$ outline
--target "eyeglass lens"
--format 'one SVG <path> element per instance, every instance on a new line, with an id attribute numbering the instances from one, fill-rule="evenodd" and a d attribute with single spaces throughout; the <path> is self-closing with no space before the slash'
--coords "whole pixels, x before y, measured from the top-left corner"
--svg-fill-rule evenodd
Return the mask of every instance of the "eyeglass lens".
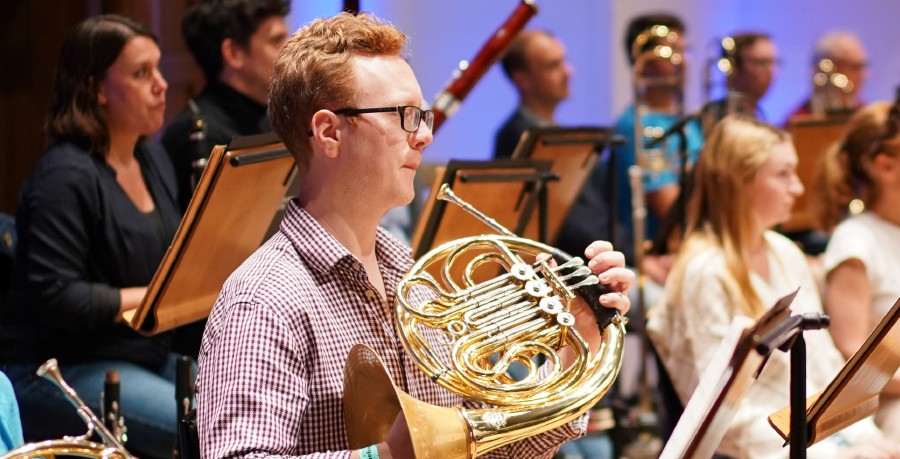
<path id="1" fill-rule="evenodd" d="M 434 113 L 430 111 L 426 111 L 413 106 L 403 106 L 402 127 L 405 131 L 413 133 L 418 130 L 423 112 L 425 115 L 425 122 L 430 130 L 433 128 L 434 118 Z"/>

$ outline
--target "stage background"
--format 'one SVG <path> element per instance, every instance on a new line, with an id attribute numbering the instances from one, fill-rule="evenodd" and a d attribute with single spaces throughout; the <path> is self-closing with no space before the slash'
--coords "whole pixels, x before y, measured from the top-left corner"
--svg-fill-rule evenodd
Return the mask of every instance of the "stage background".
<path id="1" fill-rule="evenodd" d="M 816 39 L 827 31 L 839 29 L 857 33 L 870 53 L 870 75 L 862 91 L 865 101 L 891 99 L 900 80 L 900 56 L 895 41 L 900 5 L 896 0 L 860 0 L 853 2 L 833 0 L 716 0 L 539 0 L 540 12 L 527 26 L 551 31 L 565 44 L 574 74 L 571 80 L 571 97 L 559 106 L 558 121 L 563 125 L 610 125 L 631 99 L 631 82 L 622 38 L 628 19 L 643 12 L 666 11 L 680 15 L 686 21 L 690 46 L 686 109 L 693 110 L 701 104 L 701 72 L 712 39 L 740 31 L 763 31 L 772 35 L 779 49 L 782 63 L 773 85 L 762 106 L 767 119 L 777 125 L 809 95 L 811 50 Z M 103 12 L 128 14 L 150 25 L 160 37 L 164 55 L 163 70 L 170 84 L 166 119 L 170 119 L 203 84 L 180 38 L 181 14 L 193 0 L 6 0 L 0 6 L 0 58 L 4 64 L 0 74 L 0 212 L 14 213 L 16 194 L 43 150 L 41 127 L 49 100 L 49 87 L 58 50 L 67 31 L 86 16 Z M 483 43 L 516 7 L 516 0 L 457 0 L 446 2 L 411 0 L 360 0 L 361 7 L 395 24 L 410 37 L 408 56 L 427 100 L 433 100 L 460 61 L 473 58 Z M 437 135 L 433 144 L 426 149 L 425 162 L 443 162 L 449 159 L 487 159 L 492 151 L 494 133 L 515 108 L 517 96 L 498 66 L 490 70 Z M 314 18 L 335 14 L 344 3 L 336 0 L 295 1 L 287 24 L 292 31 Z"/>

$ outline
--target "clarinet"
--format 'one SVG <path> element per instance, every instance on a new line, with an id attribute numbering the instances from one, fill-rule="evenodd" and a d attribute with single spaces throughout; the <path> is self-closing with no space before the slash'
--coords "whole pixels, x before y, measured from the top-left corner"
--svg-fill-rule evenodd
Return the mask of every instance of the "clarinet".
<path id="1" fill-rule="evenodd" d="M 175 393 L 176 403 L 176 425 L 180 426 L 183 420 L 192 409 L 193 383 L 193 364 L 191 358 L 186 356 L 181 356 L 176 363 Z M 176 440 L 173 457 L 176 459 L 182 458 L 180 441 Z"/>
<path id="2" fill-rule="evenodd" d="M 458 69 L 454 71 L 451 80 L 440 93 L 433 104 L 434 119 L 433 132 L 436 132 L 442 123 L 457 110 L 460 104 L 490 67 L 500 58 L 517 34 L 523 29 L 525 25 L 538 11 L 535 0 L 522 0 L 516 9 L 482 47 L 476 56 L 472 61 L 461 61 Z"/>
<path id="3" fill-rule="evenodd" d="M 104 384 L 104 390 L 101 394 L 101 405 L 102 407 L 101 418 L 108 431 L 119 441 L 123 443 L 127 442 L 127 429 L 124 423 L 124 418 L 121 414 L 120 395 L 120 385 L 118 372 L 114 370 L 106 371 L 106 376 Z"/>
<path id="4" fill-rule="evenodd" d="M 191 188 L 195 189 L 204 170 L 208 161 L 209 150 L 206 140 L 206 125 L 204 120 L 201 115 L 199 108 L 192 98 L 188 101 L 190 125 L 188 138 L 189 138 L 191 157 L 192 161 Z"/>

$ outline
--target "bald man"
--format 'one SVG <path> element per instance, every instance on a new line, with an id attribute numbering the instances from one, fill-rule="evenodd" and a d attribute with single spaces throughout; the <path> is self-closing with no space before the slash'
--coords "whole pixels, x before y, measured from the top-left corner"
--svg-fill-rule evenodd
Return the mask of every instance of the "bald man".
<path id="1" fill-rule="evenodd" d="M 519 93 L 520 101 L 516 110 L 497 133 L 495 143 L 494 158 L 511 157 L 524 131 L 535 127 L 555 126 L 554 113 L 557 105 L 569 95 L 568 80 L 572 72 L 571 68 L 566 61 L 565 50 L 561 43 L 548 32 L 537 30 L 527 30 L 520 33 L 510 46 L 502 61 L 504 71 Z"/>
<path id="2" fill-rule="evenodd" d="M 859 98 L 859 92 L 867 75 L 868 56 L 861 42 L 855 35 L 845 32 L 832 32 L 822 37 L 815 46 L 813 64 L 817 69 L 822 59 L 829 59 L 833 64 L 833 74 L 844 74 L 847 78 L 846 88 L 842 90 L 832 85 L 827 85 L 818 90 L 814 90 L 810 98 L 791 115 L 811 115 L 823 116 L 833 112 L 851 111 L 861 107 L 863 103 Z"/>

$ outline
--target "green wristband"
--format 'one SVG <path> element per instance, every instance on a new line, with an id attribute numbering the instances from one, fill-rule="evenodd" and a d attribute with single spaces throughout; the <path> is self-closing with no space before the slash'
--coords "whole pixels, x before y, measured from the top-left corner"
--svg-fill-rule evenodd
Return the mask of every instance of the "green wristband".
<path id="1" fill-rule="evenodd" d="M 377 445 L 371 445 L 360 450 L 360 459 L 379 459 L 377 449 Z"/>

